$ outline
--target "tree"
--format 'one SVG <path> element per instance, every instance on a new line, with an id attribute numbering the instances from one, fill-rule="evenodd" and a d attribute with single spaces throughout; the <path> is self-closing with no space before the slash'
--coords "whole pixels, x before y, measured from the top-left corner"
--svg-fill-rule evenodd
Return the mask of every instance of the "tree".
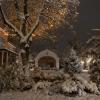
<path id="1" fill-rule="evenodd" d="M 30 47 L 32 39 L 32 37 L 37 36 L 41 37 L 42 36 L 50 36 L 47 34 L 47 30 L 53 29 L 59 27 L 62 23 L 66 23 L 66 25 L 69 25 L 72 30 L 72 23 L 75 18 L 78 14 L 77 13 L 77 7 L 79 4 L 78 0 L 74 0 L 76 1 L 72 3 L 70 0 L 67 1 L 67 0 L 32 0 L 10 0 L 12 1 L 6 0 L 2 0 L 0 4 L 0 9 L 2 17 L 5 23 L 9 27 L 14 30 L 15 33 L 19 36 L 20 42 L 20 50 L 23 62 L 23 64 L 26 64 L 28 60 Z M 68 19 L 66 22 L 65 19 L 68 18 Z M 74 8 L 69 8 L 72 7 Z M 72 12 L 72 17 L 71 15 Z M 68 5 L 69 4 L 71 5 Z"/>
<path id="2" fill-rule="evenodd" d="M 68 59 L 65 60 L 65 71 L 66 71 L 72 74 L 76 73 L 80 73 L 82 71 L 82 67 L 83 67 L 77 55 L 75 50 L 73 49 L 70 50 L 70 54 L 68 58 Z"/>
<path id="3" fill-rule="evenodd" d="M 87 41 L 87 45 L 91 45 L 91 48 L 87 51 L 90 51 L 91 55 L 93 55 L 95 60 L 100 59 L 100 36 L 93 36 Z"/>

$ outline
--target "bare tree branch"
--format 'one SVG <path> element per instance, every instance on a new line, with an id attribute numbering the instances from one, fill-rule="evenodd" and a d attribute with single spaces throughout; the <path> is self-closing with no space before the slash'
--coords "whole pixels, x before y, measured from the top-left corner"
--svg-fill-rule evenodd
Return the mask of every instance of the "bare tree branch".
<path id="1" fill-rule="evenodd" d="M 18 0 L 15 0 L 15 6 L 17 18 L 20 20 L 21 19 L 20 16 L 19 11 Z"/>
<path id="2" fill-rule="evenodd" d="M 28 14 L 28 10 L 27 12 L 28 8 L 28 4 L 27 6 L 28 0 L 24 0 L 24 11 L 25 19 L 28 17 L 26 15 Z"/>
<path id="3" fill-rule="evenodd" d="M 100 32 L 100 29 L 92 29 L 90 30 Z"/>
<path id="4" fill-rule="evenodd" d="M 28 13 L 28 0 L 24 0 L 24 6 L 23 7 L 24 11 L 24 15 L 22 17 L 21 30 L 24 34 L 25 36 L 27 33 L 27 20 L 29 16 Z"/>
<path id="5" fill-rule="evenodd" d="M 37 28 L 39 24 L 39 21 L 42 10 L 43 11 L 45 0 L 43 0 L 41 9 L 40 10 L 37 16 L 37 21 L 36 19 L 35 25 L 34 23 L 30 31 L 26 36 L 27 37 L 25 37 L 28 41 L 29 39 L 32 34 Z"/>
<path id="6" fill-rule="evenodd" d="M 25 43 L 23 42 L 27 42 L 32 34 L 37 28 L 39 24 L 39 17 L 36 21 L 36 22 L 32 28 L 30 32 L 31 33 L 29 33 L 19 42 Z"/>
<path id="7" fill-rule="evenodd" d="M 100 41 L 100 36 L 92 36 L 92 38 L 91 38 L 87 41 L 87 45 L 88 44 L 94 41 Z M 93 31 L 100 32 L 100 29 L 90 29 Z"/>
<path id="8" fill-rule="evenodd" d="M 100 37 L 98 36 L 94 36 L 88 40 L 87 43 L 87 44 L 91 43 L 91 42 L 96 40 L 99 41 L 100 41 Z"/>
<path id="9" fill-rule="evenodd" d="M 0 9 L 3 19 L 7 25 L 13 29 L 14 29 L 15 32 L 22 38 L 23 38 L 23 34 L 10 22 L 6 17 L 1 5 L 0 3 Z"/>

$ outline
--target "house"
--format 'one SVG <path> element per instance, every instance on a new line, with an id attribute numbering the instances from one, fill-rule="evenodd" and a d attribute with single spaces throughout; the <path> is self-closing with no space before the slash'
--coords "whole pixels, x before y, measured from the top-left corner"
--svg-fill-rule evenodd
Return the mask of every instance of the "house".
<path id="1" fill-rule="evenodd" d="M 16 51 L 16 47 L 9 42 L 8 39 L 8 33 L 4 30 L 1 28 L 0 29 L 0 65 L 8 65 L 14 63 L 16 60 L 17 52 Z"/>

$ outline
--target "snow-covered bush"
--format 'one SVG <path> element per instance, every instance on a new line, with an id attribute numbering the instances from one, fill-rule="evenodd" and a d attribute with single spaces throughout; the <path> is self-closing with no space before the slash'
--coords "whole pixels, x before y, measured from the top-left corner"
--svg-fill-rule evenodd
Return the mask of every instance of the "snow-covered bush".
<path id="1" fill-rule="evenodd" d="M 74 76 L 72 79 L 72 77 L 64 81 L 61 86 L 62 92 L 65 94 L 69 94 L 74 95 L 72 94 L 76 95 L 83 96 L 87 94 L 88 93 L 90 93 L 100 95 L 100 93 L 95 83 L 91 81 L 89 81 L 82 77 L 78 75 Z"/>
<path id="2" fill-rule="evenodd" d="M 5 66 L 0 66 L 0 92 L 7 90 L 5 91 L 7 91 L 11 89 L 15 90 L 19 89 L 17 90 L 24 90 L 28 89 L 32 87 L 30 84 L 31 82 L 29 84 L 29 81 L 32 81 L 25 76 L 25 72 L 23 70 L 23 66 L 21 66 L 13 64 L 13 65 L 6 66 L 4 67 Z"/>
<path id="3" fill-rule="evenodd" d="M 100 91 L 100 59 L 95 62 L 96 63 L 91 64 L 90 71 L 90 79 L 97 84 L 97 85 Z"/>

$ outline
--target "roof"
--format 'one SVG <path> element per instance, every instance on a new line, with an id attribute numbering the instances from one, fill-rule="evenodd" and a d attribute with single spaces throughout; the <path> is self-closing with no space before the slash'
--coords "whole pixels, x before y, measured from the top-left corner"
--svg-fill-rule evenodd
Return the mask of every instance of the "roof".
<path id="1" fill-rule="evenodd" d="M 48 49 L 44 50 L 37 54 L 36 58 L 34 59 L 38 59 L 38 56 L 40 58 L 44 56 L 50 56 L 54 58 L 58 58 L 59 59 L 58 55 L 54 52 Z"/>
<path id="2" fill-rule="evenodd" d="M 1 38 L 0 45 L 0 49 L 4 49 L 14 52 L 16 52 L 16 47 L 9 42 L 8 41 L 8 32 L 7 32 L 0 27 L 0 40 Z"/>

